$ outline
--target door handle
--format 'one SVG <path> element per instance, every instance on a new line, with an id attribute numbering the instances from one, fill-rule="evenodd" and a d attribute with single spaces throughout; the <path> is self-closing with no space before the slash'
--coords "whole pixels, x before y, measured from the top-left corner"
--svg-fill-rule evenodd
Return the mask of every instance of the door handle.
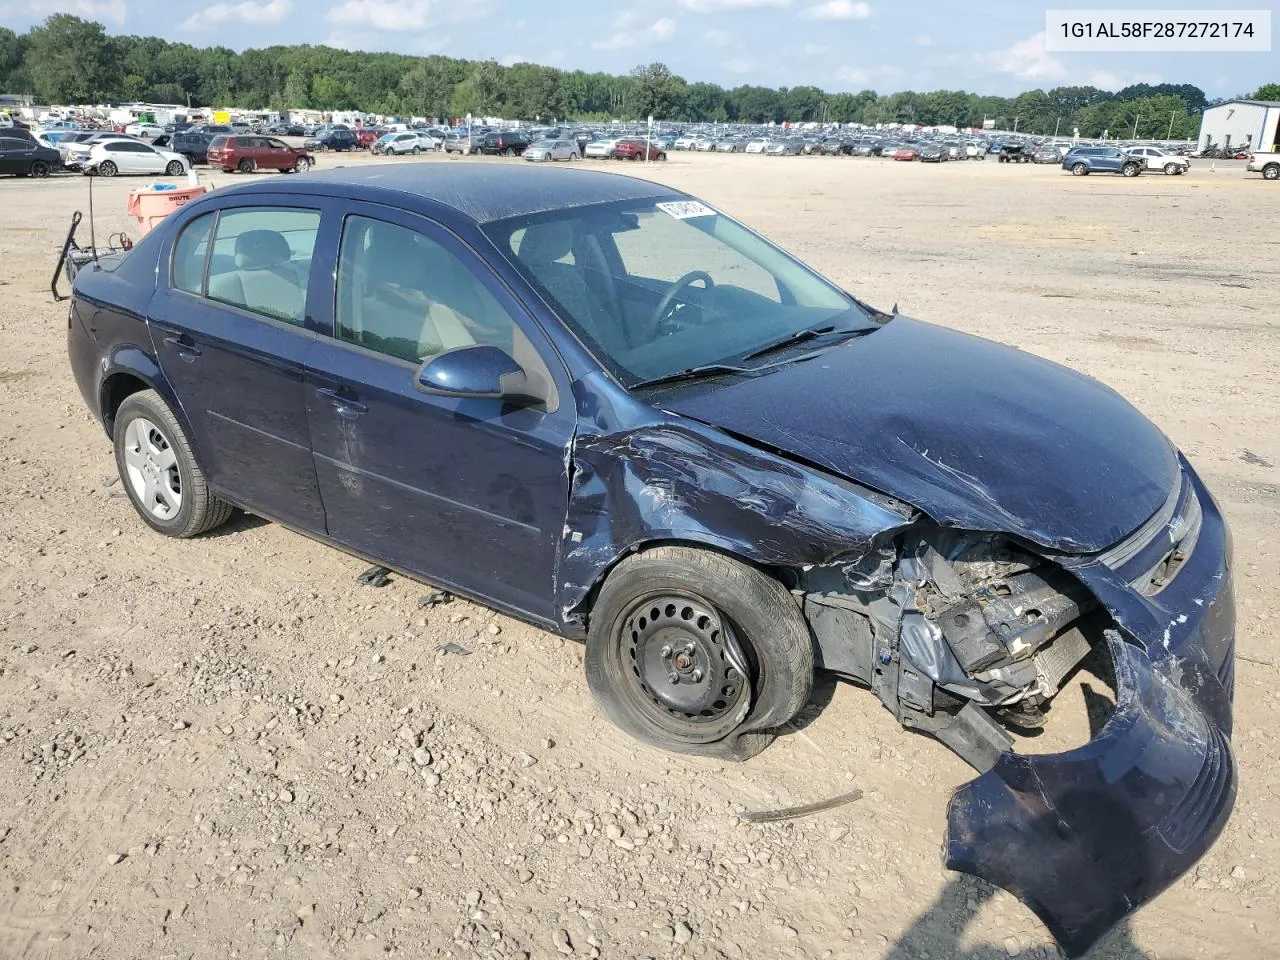
<path id="1" fill-rule="evenodd" d="M 342 416 L 350 418 L 367 412 L 368 406 L 343 396 L 338 390 L 326 388 L 317 389 L 317 394 L 332 404 Z"/>
<path id="2" fill-rule="evenodd" d="M 190 337 L 186 335 L 165 336 L 164 343 L 175 348 L 179 358 L 187 362 L 191 362 L 201 355 L 201 351 L 196 347 Z"/>

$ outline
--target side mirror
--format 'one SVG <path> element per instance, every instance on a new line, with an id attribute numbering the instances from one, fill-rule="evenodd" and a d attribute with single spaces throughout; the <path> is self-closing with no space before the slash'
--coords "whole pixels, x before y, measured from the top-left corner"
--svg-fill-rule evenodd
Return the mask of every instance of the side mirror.
<path id="1" fill-rule="evenodd" d="M 520 403 L 542 403 L 547 399 L 543 391 L 536 386 L 522 367 L 504 351 L 496 346 L 477 344 L 452 349 L 439 354 L 425 362 L 419 369 L 416 376 L 417 390 L 435 395 L 471 399 L 502 399 Z"/>

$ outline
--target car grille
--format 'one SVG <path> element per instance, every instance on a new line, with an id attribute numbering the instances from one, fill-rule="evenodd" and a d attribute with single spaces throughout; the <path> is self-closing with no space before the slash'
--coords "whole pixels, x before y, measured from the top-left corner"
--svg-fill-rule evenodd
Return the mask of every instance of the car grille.
<path id="1" fill-rule="evenodd" d="M 1119 574 L 1138 591 L 1149 596 L 1159 593 L 1173 580 L 1193 550 L 1198 537 L 1203 517 L 1199 499 L 1188 476 L 1180 471 L 1180 485 L 1175 488 L 1161 509 L 1128 537 L 1102 554 L 1099 561 Z"/>
<path id="2" fill-rule="evenodd" d="M 1231 798 L 1234 791 L 1234 772 L 1226 739 L 1216 727 L 1210 724 L 1206 755 L 1201 768 L 1187 793 L 1175 804 L 1161 821 L 1159 831 L 1170 847 L 1180 852 L 1188 848 L 1201 837 Z"/>

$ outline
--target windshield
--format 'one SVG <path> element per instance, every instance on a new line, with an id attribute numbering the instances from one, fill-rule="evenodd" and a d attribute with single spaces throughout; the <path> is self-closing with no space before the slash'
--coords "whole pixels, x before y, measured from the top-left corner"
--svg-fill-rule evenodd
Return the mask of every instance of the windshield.
<path id="1" fill-rule="evenodd" d="M 685 196 L 664 201 L 640 200 L 584 207 L 493 223 L 485 231 L 607 369 L 628 386 L 710 364 L 739 363 L 761 350 L 803 331 L 867 330 L 876 326 L 853 299 L 742 225 Z"/>

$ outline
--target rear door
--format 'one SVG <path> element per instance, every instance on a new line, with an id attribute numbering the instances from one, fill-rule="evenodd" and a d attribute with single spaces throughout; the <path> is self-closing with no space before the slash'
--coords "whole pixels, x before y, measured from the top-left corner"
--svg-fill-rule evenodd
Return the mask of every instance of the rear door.
<path id="1" fill-rule="evenodd" d="M 29 165 L 29 144 L 24 141 L 7 137 L 0 137 L 0 174 L 25 174 Z"/>
<path id="2" fill-rule="evenodd" d="M 323 302 L 334 305 L 332 336 L 320 338 L 309 365 L 307 398 L 314 455 L 330 536 L 364 555 L 470 595 L 518 610 L 545 623 L 555 623 L 553 598 L 555 557 L 568 499 L 565 459 L 574 428 L 570 386 L 560 361 L 521 306 L 474 253 L 440 225 L 384 206 L 351 204 L 339 231 L 326 236 L 326 251 L 333 249 L 336 290 Z M 534 375 L 554 384 L 563 400 L 539 409 L 496 401 L 432 396 L 416 389 L 416 372 L 425 356 L 474 343 L 499 345 Z"/>
<path id="3" fill-rule="evenodd" d="M 316 336 L 312 314 L 326 284 L 312 279 L 311 261 L 324 212 L 320 203 L 294 195 L 254 194 L 241 199 L 231 194 L 196 216 L 189 215 L 161 254 L 162 272 L 149 312 L 150 333 L 162 370 L 172 384 L 192 428 L 197 457 L 211 485 L 229 499 L 249 509 L 312 532 L 324 533 L 324 517 L 312 462 L 303 386 L 305 361 Z"/>

